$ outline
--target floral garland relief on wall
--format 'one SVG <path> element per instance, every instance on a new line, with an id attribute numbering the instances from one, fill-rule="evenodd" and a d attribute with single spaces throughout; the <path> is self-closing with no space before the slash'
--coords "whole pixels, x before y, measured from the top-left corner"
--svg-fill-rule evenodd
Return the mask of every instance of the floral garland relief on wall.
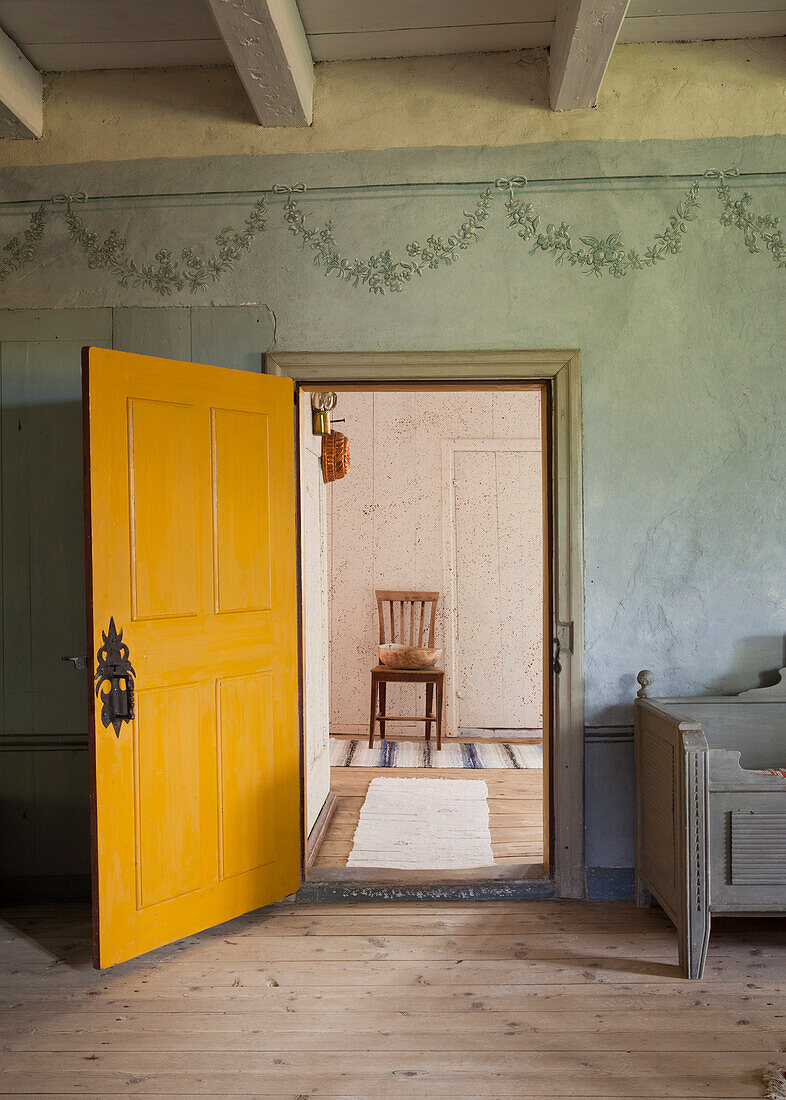
<path id="1" fill-rule="evenodd" d="M 30 215 L 28 227 L 5 244 L 0 269 L 0 281 L 35 259 L 50 216 L 63 216 L 70 238 L 86 257 L 88 267 L 112 272 L 121 286 L 151 289 L 163 297 L 188 287 L 192 294 L 218 282 L 239 261 L 266 227 L 267 203 L 264 196 L 253 205 L 240 231 L 226 225 L 216 234 L 214 251 L 206 257 L 192 247 L 182 249 L 178 258 L 171 250 L 157 250 L 151 263 L 138 261 L 129 255 L 126 240 L 113 228 L 102 242 L 97 233 L 89 229 L 74 206 L 84 206 L 89 200 L 84 191 L 71 195 L 60 194 L 43 203 Z M 494 189 L 488 187 L 477 198 L 474 210 L 465 212 L 460 228 L 446 237 L 430 235 L 424 244 L 414 241 L 405 246 L 406 258 L 395 259 L 389 249 L 380 250 L 364 261 L 343 256 L 335 239 L 333 221 L 327 221 L 321 229 L 311 225 L 297 198 L 307 190 L 300 182 L 292 187 L 274 186 L 274 194 L 285 194 L 283 218 L 303 249 L 311 252 L 314 264 L 325 272 L 356 287 L 365 287 L 372 293 L 399 292 L 424 271 L 452 265 L 462 252 L 478 241 L 492 210 Z M 680 252 L 690 224 L 698 219 L 700 181 L 693 181 L 664 228 L 644 250 L 626 247 L 619 231 L 605 237 L 583 234 L 575 242 L 568 223 L 543 225 L 539 212 L 519 195 L 527 185 L 526 176 L 496 179 L 495 190 L 508 193 L 505 203 L 506 225 L 531 247 L 528 253 L 549 255 L 558 266 L 566 263 L 589 275 L 623 277 L 630 272 L 651 267 Z M 754 213 L 752 196 L 746 192 L 735 198 L 725 178 L 739 175 L 737 169 L 705 171 L 704 178 L 717 184 L 716 191 L 721 208 L 720 223 L 738 230 L 749 253 L 769 253 L 778 268 L 786 268 L 786 244 L 778 216 Z"/>

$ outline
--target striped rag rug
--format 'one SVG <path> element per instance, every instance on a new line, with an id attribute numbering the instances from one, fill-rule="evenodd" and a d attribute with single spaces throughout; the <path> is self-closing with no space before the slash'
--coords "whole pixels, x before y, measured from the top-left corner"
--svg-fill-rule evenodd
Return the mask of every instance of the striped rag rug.
<path id="1" fill-rule="evenodd" d="M 482 743 L 444 743 L 439 752 L 434 741 L 379 741 L 370 750 L 362 740 L 330 737 L 330 765 L 336 767 L 419 768 L 520 769 L 543 769 L 542 744 Z"/>

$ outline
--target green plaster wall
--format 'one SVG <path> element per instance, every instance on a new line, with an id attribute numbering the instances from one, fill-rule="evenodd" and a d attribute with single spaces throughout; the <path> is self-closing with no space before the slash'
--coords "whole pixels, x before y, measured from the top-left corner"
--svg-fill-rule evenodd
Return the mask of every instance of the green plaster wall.
<path id="1" fill-rule="evenodd" d="M 759 683 L 759 674 L 783 665 L 786 586 L 783 495 L 786 332 L 783 309 L 785 277 L 768 254 L 749 255 L 737 230 L 722 227 L 713 187 L 703 184 L 701 219 L 689 228 L 682 253 L 623 279 L 583 274 L 530 250 L 505 224 L 502 195 L 497 195 L 487 229 L 453 266 L 425 274 L 400 294 L 379 297 L 323 274 L 286 229 L 280 197 L 270 197 L 267 231 L 224 278 L 204 292 L 163 300 L 148 290 L 119 287 L 109 273 L 89 269 L 57 220 L 42 244 L 39 260 L 0 283 L 0 304 L 7 309 L 112 309 L 112 337 L 121 347 L 257 369 L 264 350 L 581 348 L 583 369 L 585 522 L 587 725 L 594 746 L 588 754 L 587 859 L 592 867 L 625 867 L 632 862 L 629 729 L 635 674 L 642 666 L 655 669 L 657 692 L 735 691 Z M 135 196 L 166 192 L 170 199 L 132 197 L 86 206 L 83 217 L 102 235 L 116 225 L 140 259 L 162 247 L 206 246 L 222 224 L 240 224 L 254 197 L 183 199 L 174 193 L 258 188 L 300 180 L 329 189 L 302 199 L 317 225 L 330 216 L 343 251 L 366 258 L 385 246 L 402 255 L 405 242 L 454 231 L 480 189 L 440 185 L 520 174 L 554 181 L 527 189 L 546 222 L 569 221 L 575 238 L 621 232 L 626 245 L 643 251 L 664 226 L 690 179 L 653 179 L 739 165 L 758 212 L 786 213 L 786 139 L 755 138 L 698 142 L 586 143 L 273 157 L 239 157 L 9 169 L 4 172 L 4 198 L 31 198 L 84 188 L 90 193 Z M 31 490 L 60 452 L 52 441 L 35 457 L 15 457 L 3 481 L 7 538 L 4 550 L 6 675 L 19 637 L 29 637 L 33 604 L 16 591 L 21 553 L 15 516 L 25 475 Z M 60 384 L 44 357 L 27 349 L 28 407 L 57 407 Z M 21 350 L 3 346 L 3 459 L 13 431 Z M 68 584 L 82 514 L 74 492 L 57 510 L 55 528 L 69 549 Z M 254 324 L 240 333 L 217 307 L 253 304 Z M 3 239 L 25 221 L 0 206 Z M 74 593 L 54 613 L 77 628 Z M 59 639 L 46 653 L 47 675 L 58 675 Z M 34 682 L 41 658 L 33 645 L 26 673 Z M 346 191 L 357 183 L 387 184 L 384 190 Z M 19 721 L 17 732 L 37 737 L 37 726 Z M 607 826 L 606 804 L 614 805 L 613 835 Z M 120 307 L 156 307 L 156 312 L 122 312 Z M 10 345 L 32 338 L 0 334 Z M 72 442 L 61 453 L 77 462 Z M 208 307 L 187 316 L 183 305 Z M 47 606 L 58 598 L 45 586 Z"/>

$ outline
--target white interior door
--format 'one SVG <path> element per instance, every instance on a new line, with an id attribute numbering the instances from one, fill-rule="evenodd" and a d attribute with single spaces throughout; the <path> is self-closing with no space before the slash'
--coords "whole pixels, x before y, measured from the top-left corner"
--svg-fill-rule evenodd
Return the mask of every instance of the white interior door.
<path id="1" fill-rule="evenodd" d="M 447 536 L 453 597 L 451 674 L 451 729 L 540 729 L 543 721 L 542 684 L 543 610 L 544 579 L 542 469 L 540 440 L 450 441 L 448 459 L 451 468 Z"/>

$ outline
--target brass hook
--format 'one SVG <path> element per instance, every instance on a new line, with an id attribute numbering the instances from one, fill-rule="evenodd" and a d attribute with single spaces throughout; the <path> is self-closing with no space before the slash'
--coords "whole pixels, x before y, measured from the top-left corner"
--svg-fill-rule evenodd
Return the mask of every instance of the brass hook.
<path id="1" fill-rule="evenodd" d="M 337 401 L 337 393 L 330 391 L 312 393 L 311 403 L 312 407 L 312 429 L 315 434 L 324 436 L 331 432 L 331 422 L 330 413 L 335 408 Z"/>

